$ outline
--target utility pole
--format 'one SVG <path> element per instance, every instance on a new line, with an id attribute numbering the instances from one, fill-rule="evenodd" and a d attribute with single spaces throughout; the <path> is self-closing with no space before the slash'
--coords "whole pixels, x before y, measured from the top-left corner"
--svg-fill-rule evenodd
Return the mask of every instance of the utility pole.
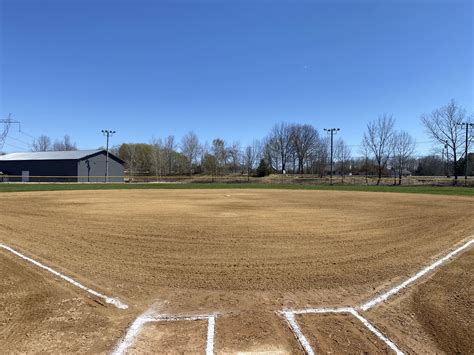
<path id="1" fill-rule="evenodd" d="M 108 130 L 101 130 L 102 134 L 106 137 L 106 167 L 105 182 L 108 183 L 109 172 L 108 171 L 109 150 L 109 139 L 114 133 L 115 135 L 116 131 Z"/>
<path id="2" fill-rule="evenodd" d="M 4 128 L 2 132 L 0 132 L 0 151 L 3 149 L 10 127 L 13 124 L 19 124 L 19 128 L 20 132 L 21 130 L 20 122 L 11 118 L 11 112 L 6 119 L 0 119 L 0 124 L 4 123 Z"/>
<path id="3" fill-rule="evenodd" d="M 469 128 L 473 128 L 474 127 L 474 123 L 463 122 L 461 123 L 457 123 L 458 126 L 465 127 L 465 173 L 465 180 L 467 183 L 468 173 L 468 155 L 469 135 Z"/>
<path id="4" fill-rule="evenodd" d="M 329 132 L 327 133 L 331 135 L 331 152 L 330 156 L 331 162 L 330 183 L 330 185 L 333 185 L 333 135 L 338 133 L 336 132 L 340 130 L 340 128 L 330 128 L 328 129 L 324 128 L 324 131 Z"/>

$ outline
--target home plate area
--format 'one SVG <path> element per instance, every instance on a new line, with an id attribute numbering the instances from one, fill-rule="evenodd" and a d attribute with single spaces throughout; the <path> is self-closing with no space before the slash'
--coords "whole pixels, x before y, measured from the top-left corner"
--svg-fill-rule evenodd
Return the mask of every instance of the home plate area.
<path id="1" fill-rule="evenodd" d="M 285 344 L 285 339 L 290 337 L 280 337 L 275 334 L 259 344 L 248 344 L 240 351 L 229 343 L 227 339 L 220 340 L 219 352 L 215 348 L 215 343 L 220 335 L 216 325 L 221 322 L 231 328 L 236 329 L 243 324 L 231 324 L 242 320 L 244 324 L 252 320 L 246 320 L 241 316 L 212 315 L 164 316 L 152 311 L 147 311 L 136 319 L 113 351 L 114 355 L 130 353 L 144 353 L 152 351 L 158 351 L 162 353 L 205 353 L 209 355 L 215 352 L 222 353 L 294 353 L 296 349 L 307 354 L 313 354 L 317 352 L 381 352 L 388 353 L 392 351 L 398 354 L 403 354 L 396 345 L 383 335 L 372 325 L 352 308 L 342 308 L 336 309 L 323 308 L 297 311 L 284 311 L 280 313 L 287 321 L 294 336 L 300 344 L 291 343 Z M 233 335 L 224 327 L 224 338 L 228 338 Z M 254 324 L 253 327 L 264 327 L 272 322 L 264 324 Z M 283 334 L 286 329 L 279 329 Z M 256 336 L 250 341 L 255 342 Z M 299 319 L 297 323 L 295 316 Z"/>
<path id="2" fill-rule="evenodd" d="M 291 331 L 298 342 L 298 346 L 289 344 L 288 348 L 280 341 L 285 337 L 277 337 L 266 344 L 256 344 L 256 348 L 248 352 L 255 353 L 283 353 L 290 349 L 299 349 L 310 355 L 320 352 L 324 353 L 353 352 L 377 352 L 403 354 L 402 350 L 365 317 L 361 314 L 382 303 L 413 284 L 421 278 L 474 244 L 474 240 L 471 239 L 441 258 L 437 260 L 400 284 L 356 307 L 316 308 L 307 308 L 295 310 L 285 310 L 277 312 L 287 323 Z M 200 352 L 204 350 L 207 355 L 214 354 L 216 338 L 218 331 L 219 318 L 226 322 L 232 321 L 226 314 L 221 316 L 217 313 L 200 315 L 163 315 L 152 308 L 137 318 L 129 328 L 112 353 L 118 355 L 130 352 L 145 352 L 159 349 L 160 352 Z M 241 315 L 241 321 L 252 323 L 252 319 Z M 229 352 L 235 352 L 235 348 Z"/>
<path id="3" fill-rule="evenodd" d="M 404 338 L 391 339 L 392 330 L 384 325 L 383 330 L 377 325 L 384 321 L 371 310 L 381 306 L 390 307 L 398 294 L 408 289 L 417 289 L 417 281 L 434 273 L 435 269 L 439 268 L 462 252 L 469 249 L 474 243 L 474 238 L 466 241 L 402 282 L 368 300 L 357 305 L 338 307 L 311 307 L 295 309 L 271 310 L 263 307 L 259 310 L 252 307 L 247 310 L 206 312 L 202 313 L 172 314 L 167 313 L 168 307 L 173 305 L 173 301 L 157 301 L 146 311 L 140 315 L 130 324 L 112 350 L 112 354 L 141 353 L 157 352 L 164 353 L 245 353 L 291 353 L 300 352 L 312 355 L 316 353 L 332 353 L 377 352 L 402 354 L 408 349 L 404 345 Z M 88 293 L 96 299 L 102 299 L 105 304 L 110 304 L 115 313 L 126 311 L 130 307 L 118 299 L 104 295 L 47 266 L 1 243 L 0 248 L 21 260 L 37 267 Z M 454 263 L 450 267 L 458 272 L 460 267 Z M 466 252 L 467 259 L 473 255 Z M 461 276 L 466 277 L 464 271 Z"/>

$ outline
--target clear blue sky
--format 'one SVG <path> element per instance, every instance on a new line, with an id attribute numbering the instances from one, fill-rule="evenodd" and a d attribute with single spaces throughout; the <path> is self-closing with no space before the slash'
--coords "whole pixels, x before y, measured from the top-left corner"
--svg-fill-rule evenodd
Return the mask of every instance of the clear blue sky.
<path id="1" fill-rule="evenodd" d="M 359 144 L 367 121 L 384 112 L 393 114 L 397 121 L 397 128 L 406 130 L 421 142 L 428 141 L 419 120 L 420 114 L 431 111 L 454 98 L 470 112 L 474 112 L 473 87 L 473 1 L 446 0 L 380 1 L 211 1 L 1 0 L 1 89 L 0 116 L 6 116 L 10 111 L 22 124 L 24 131 L 33 136 L 44 134 L 57 138 L 68 132 L 81 148 L 94 148 L 104 144 L 100 129 L 116 129 L 113 144 L 124 142 L 148 142 L 152 136 L 163 137 L 173 133 L 178 140 L 189 130 L 195 131 L 203 141 L 219 137 L 244 144 L 267 133 L 273 124 L 280 121 L 309 123 L 320 129 L 324 127 L 341 127 L 340 135 L 350 144 Z M 13 131 L 5 150 L 14 151 L 31 141 L 29 137 Z M 419 151 L 429 151 L 430 145 L 421 143 Z"/>

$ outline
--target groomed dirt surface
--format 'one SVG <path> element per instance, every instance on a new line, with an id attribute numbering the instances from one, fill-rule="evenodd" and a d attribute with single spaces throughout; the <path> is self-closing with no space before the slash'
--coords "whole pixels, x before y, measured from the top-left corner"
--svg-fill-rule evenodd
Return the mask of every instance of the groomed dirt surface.
<path id="1" fill-rule="evenodd" d="M 354 353 L 363 354 L 368 353 L 372 354 L 377 353 L 389 354 L 389 349 L 386 344 L 379 339 L 366 328 L 360 321 L 350 314 L 313 314 L 309 315 L 301 315 L 297 317 L 302 330 L 307 336 L 308 341 L 312 344 L 315 352 L 319 354 L 324 353 Z"/>
<path id="2" fill-rule="evenodd" d="M 137 337 L 135 342 L 129 351 L 132 354 L 148 353 L 152 350 L 163 353 L 190 353 L 201 354 L 206 346 L 207 321 L 199 321 L 162 322 L 147 323 Z"/>
<path id="3" fill-rule="evenodd" d="M 93 299 L 80 294 L 63 283 L 57 281 L 49 275 L 27 266 L 22 261 L 1 252 L 0 259 L 0 346 L 2 354 L 31 352 L 40 350 L 48 353 L 67 352 L 72 353 L 93 351 L 97 352 L 106 351 L 114 344 L 113 329 L 117 327 L 112 320 L 110 309 L 103 307 Z"/>
<path id="4" fill-rule="evenodd" d="M 100 318 L 97 338 L 92 341 L 80 343 L 82 333 L 93 329 L 88 322 L 77 321 L 74 326 L 77 336 L 67 333 L 58 343 L 44 334 L 49 328 L 53 334 L 67 325 L 53 327 L 28 317 L 14 318 L 0 310 L 0 343 L 1 347 L 11 338 L 12 328 L 23 328 L 10 350 L 29 351 L 109 351 L 136 316 L 158 301 L 162 314 L 187 314 L 220 313 L 216 326 L 216 348 L 217 352 L 254 351 L 294 352 L 301 350 L 285 323 L 275 312 L 284 308 L 315 306 L 353 306 L 400 282 L 474 234 L 474 200 L 466 197 L 377 193 L 318 191 L 253 190 L 164 190 L 76 191 L 1 194 L 0 241 L 105 294 L 119 298 L 131 306 L 126 312 L 98 305 L 91 315 Z M 90 311 L 92 300 L 83 292 L 20 260 L 0 249 L 0 279 L 21 270 L 22 281 L 14 279 L 0 289 L 0 300 L 20 309 L 27 303 L 31 313 L 57 312 L 62 298 L 80 300 L 85 303 L 66 307 L 80 307 L 82 316 Z M 174 326 L 145 339 L 140 348 L 151 339 L 169 348 L 175 330 Z M 184 345 L 206 343 L 200 325 L 195 337 L 178 344 Z M 44 292 L 53 300 L 45 303 L 28 296 L 36 290 Z M 440 288 L 440 292 L 450 299 L 449 288 Z M 33 334 L 38 340 L 30 341 L 23 333 Z M 11 262 L 18 263 L 17 267 L 7 266 Z M 370 345 L 370 334 L 365 341 Z"/>
<path id="5" fill-rule="evenodd" d="M 367 316 L 374 320 L 381 330 L 395 341 L 399 343 L 404 351 L 412 353 L 474 354 L 473 332 L 474 304 L 474 282 L 472 272 L 474 268 L 474 250 L 471 249 L 440 269 L 434 274 L 423 282 L 387 304 L 382 305 L 368 312 Z"/>

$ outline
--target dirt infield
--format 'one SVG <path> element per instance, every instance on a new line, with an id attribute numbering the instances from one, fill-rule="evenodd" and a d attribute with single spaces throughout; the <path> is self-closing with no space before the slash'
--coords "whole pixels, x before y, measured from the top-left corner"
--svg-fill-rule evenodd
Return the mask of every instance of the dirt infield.
<path id="1" fill-rule="evenodd" d="M 406 278 L 474 233 L 474 199 L 466 197 L 327 191 L 239 190 L 141 190 L 14 193 L 1 195 L 0 241 L 105 294 L 117 296 L 131 307 L 127 310 L 116 310 L 101 305 L 94 299 L 0 250 L 1 301 L 0 320 L 0 345 L 12 340 L 13 328 L 19 328 L 9 350 L 30 351 L 109 351 L 138 314 L 153 305 L 164 314 L 183 314 L 218 313 L 216 352 L 253 351 L 293 352 L 301 349 L 285 322 L 274 313 L 286 307 L 327 306 L 342 306 L 358 304 Z M 166 350 L 184 351 L 205 343 L 203 324 L 149 324 L 134 349 L 144 352 L 143 344 L 162 344 Z M 441 300 L 435 318 L 453 316 L 443 304 L 449 304 L 451 287 L 462 289 L 462 278 L 452 277 L 450 287 L 439 287 L 419 295 L 432 303 Z M 347 331 L 360 351 L 371 351 L 378 343 L 365 331 L 355 328 Z M 343 318 L 326 319 L 324 329 L 315 329 L 314 337 L 345 327 Z M 80 318 L 53 323 L 48 314 L 56 312 L 66 314 L 81 307 Z M 180 329 L 189 333 L 173 349 L 173 340 Z M 429 337 L 437 337 L 436 331 L 430 328 L 431 320 L 421 324 Z M 30 315 L 11 317 L 24 304 L 28 304 Z M 432 343 L 436 350 L 457 349 L 444 344 Z M 59 341 L 55 333 L 68 327 Z M 420 300 L 414 308 L 426 312 Z M 321 345 L 335 350 L 329 340 Z M 427 296 L 434 291 L 441 293 L 437 298 Z M 378 320 L 375 309 L 373 319 Z"/>
<path id="2" fill-rule="evenodd" d="M 474 269 L 474 250 L 471 249 L 450 263 L 449 267 L 442 268 L 430 278 L 392 302 L 377 309 L 371 313 L 371 317 L 377 320 L 380 328 L 401 344 L 405 344 L 406 350 L 418 353 L 430 353 L 443 352 L 449 354 L 474 354 L 474 346 L 472 338 L 474 304 L 473 306 L 474 285 L 472 273 Z"/>
<path id="3" fill-rule="evenodd" d="M 0 260 L 0 342 L 2 353 L 20 353 L 41 351 L 53 353 L 58 351 L 65 352 L 85 352 L 90 351 L 99 352 L 108 350 L 114 344 L 113 330 L 116 326 L 113 321 L 112 312 L 72 289 L 39 271 L 24 265 L 24 263 L 2 252 Z"/>

